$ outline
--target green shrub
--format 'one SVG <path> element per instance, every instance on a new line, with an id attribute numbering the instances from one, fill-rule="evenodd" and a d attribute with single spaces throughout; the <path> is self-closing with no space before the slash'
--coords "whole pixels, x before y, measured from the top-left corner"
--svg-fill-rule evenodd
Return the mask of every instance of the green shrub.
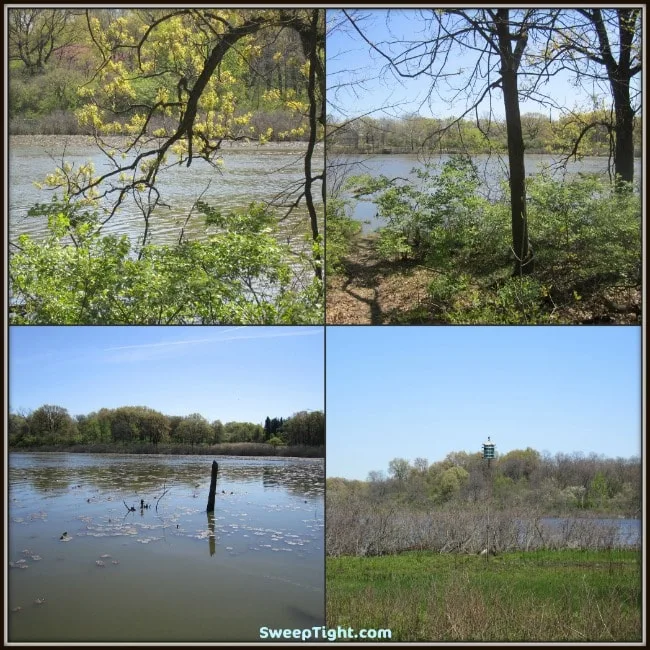
<path id="1" fill-rule="evenodd" d="M 536 239 L 537 265 L 541 274 L 553 279 L 557 289 L 565 291 L 590 283 L 596 286 L 619 284 L 637 285 L 641 283 L 641 211 L 640 196 L 631 192 L 616 192 L 613 186 L 594 175 L 583 175 L 562 181 L 555 180 L 543 174 L 532 179 L 529 185 L 530 208 L 529 213 L 529 229 Z"/>
<path id="2" fill-rule="evenodd" d="M 373 196 L 379 214 L 388 224 L 381 229 L 380 252 L 384 257 L 391 258 L 397 256 L 422 258 L 428 255 L 447 254 L 451 251 L 466 248 L 475 244 L 482 213 L 488 204 L 476 193 L 480 183 L 476 169 L 469 156 L 453 156 L 440 166 L 426 165 L 421 169 L 411 170 L 418 180 L 408 184 L 401 179 L 389 179 L 383 175 L 375 179 L 364 176 L 352 177 L 347 184 L 354 187 L 357 196 Z"/>
<path id="3" fill-rule="evenodd" d="M 342 200 L 332 198 L 327 200 L 326 211 L 326 231 L 325 262 L 326 276 L 337 274 L 341 270 L 343 259 L 350 251 L 353 239 L 361 231 L 361 223 L 347 216 L 345 212 L 345 204 Z"/>
<path id="4" fill-rule="evenodd" d="M 358 177 L 350 180 L 358 196 L 371 196 L 388 225 L 379 232 L 378 253 L 388 259 L 414 257 L 435 273 L 428 288 L 430 307 L 437 319 L 455 323 L 551 323 L 574 319 L 580 311 L 588 316 L 609 308 L 609 292 L 622 294 L 625 309 L 635 309 L 634 297 L 641 285 L 641 202 L 639 194 L 632 191 L 618 191 L 614 184 L 599 176 L 584 174 L 558 179 L 546 172 L 527 178 L 527 197 L 528 231 L 535 254 L 534 272 L 528 278 L 512 277 L 513 264 L 511 210 L 507 183 L 500 199 L 489 201 L 478 194 L 478 175 L 470 160 L 464 157 L 453 157 L 437 169 L 429 166 L 413 171 L 417 178 L 411 182 L 385 178 Z M 574 309 L 582 301 L 583 309 Z"/>
<path id="5" fill-rule="evenodd" d="M 139 324 L 236 323 L 240 324 L 319 323 L 323 321 L 322 283 L 314 277 L 310 280 L 296 275 L 292 253 L 274 238 L 271 217 L 258 206 L 224 216 L 206 206 L 200 206 L 211 224 L 222 225 L 224 229 L 202 241 L 191 241 L 172 246 L 147 244 L 138 251 L 126 236 L 102 235 L 94 214 L 83 214 L 54 205 L 48 221 L 48 237 L 41 243 L 26 235 L 20 236 L 9 266 L 11 297 L 10 321 L 14 324 Z M 68 237 L 73 238 L 77 245 L 70 245 Z"/>
<path id="6" fill-rule="evenodd" d="M 377 251 L 382 258 L 386 260 L 402 259 L 406 259 L 409 254 L 413 252 L 412 246 L 410 245 L 406 234 L 389 228 L 382 228 L 380 231 L 380 236 L 377 243 Z"/>
<path id="7" fill-rule="evenodd" d="M 438 305 L 448 308 L 452 306 L 455 298 L 457 298 L 463 293 L 467 291 L 469 284 L 469 277 L 465 275 L 456 275 L 452 273 L 442 273 L 437 275 L 430 283 L 428 287 L 428 293 L 431 300 Z"/>

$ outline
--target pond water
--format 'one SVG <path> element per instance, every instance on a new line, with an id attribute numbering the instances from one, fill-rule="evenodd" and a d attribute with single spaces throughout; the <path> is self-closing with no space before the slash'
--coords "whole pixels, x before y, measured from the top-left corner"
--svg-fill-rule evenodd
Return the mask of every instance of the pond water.
<path id="1" fill-rule="evenodd" d="M 135 456 L 112 454 L 11 453 L 9 458 L 8 635 L 10 641 L 116 641 L 169 642 L 259 640 L 259 627 L 307 627 L 324 624 L 324 464 L 322 460 L 218 457 L 219 473 L 214 518 L 206 514 L 212 459 L 205 456 Z M 141 499 L 150 507 L 141 508 Z"/>
<path id="2" fill-rule="evenodd" d="M 382 175 L 392 178 L 400 177 L 411 180 L 417 178 L 411 170 L 423 167 L 423 159 L 415 155 L 404 154 L 363 156 L 347 154 L 335 155 L 333 162 L 337 169 L 346 169 L 349 174 L 368 174 L 374 177 Z M 527 154 L 525 161 L 527 175 L 538 173 L 548 166 L 556 176 L 561 178 L 562 174 L 593 173 L 607 175 L 607 157 L 586 157 L 581 160 L 568 163 L 565 170 L 557 168 L 557 159 L 550 155 L 540 154 Z M 482 194 L 491 200 L 501 195 L 501 184 L 507 176 L 507 158 L 485 154 L 472 157 L 484 184 L 481 190 Z M 355 201 L 350 213 L 353 218 L 363 223 L 362 229 L 364 233 L 372 232 L 385 225 L 385 221 L 377 216 L 377 209 L 372 201 Z M 429 162 L 439 166 L 449 159 L 449 155 L 429 156 Z M 635 180 L 641 179 L 641 158 L 636 158 L 635 163 Z M 351 198 L 352 194 L 348 193 L 346 197 Z"/>
<path id="3" fill-rule="evenodd" d="M 540 519 L 540 525 L 548 535 L 549 539 L 578 539 L 582 537 L 595 543 L 596 548 L 608 547 L 625 548 L 635 548 L 640 546 L 642 537 L 642 523 L 640 519 L 611 518 L 556 518 L 548 517 Z"/>
<path id="4" fill-rule="evenodd" d="M 287 188 L 296 189 L 304 174 L 304 146 L 300 143 L 257 145 L 253 143 L 246 146 L 224 146 L 222 155 L 223 165 L 218 170 L 203 160 L 194 160 L 189 168 L 184 165 L 171 167 L 159 174 L 160 199 L 170 207 L 158 207 L 151 220 L 152 242 L 169 244 L 177 242 L 182 228 L 187 239 L 200 239 L 206 236 L 203 216 L 195 212 L 186 225 L 186 219 L 195 201 L 203 194 L 202 200 L 224 211 L 248 206 L 253 201 L 271 201 Z M 93 161 L 96 175 L 110 171 L 107 159 L 97 148 L 89 136 L 12 136 L 9 141 L 9 191 L 10 239 L 14 240 L 19 234 L 27 233 L 38 239 L 45 237 L 47 221 L 45 217 L 28 217 L 26 211 L 36 203 L 49 203 L 53 193 L 51 189 L 39 189 L 33 184 L 42 181 L 64 160 L 77 166 Z M 106 226 L 107 232 L 125 233 L 134 239 L 141 236 L 144 226 L 142 214 L 133 201 L 128 201 Z M 308 228 L 307 213 L 303 207 L 281 223 L 281 236 L 301 238 Z M 312 164 L 316 171 L 323 162 L 322 147 L 317 147 Z M 318 183 L 313 187 L 314 200 L 320 201 L 321 187 Z"/>

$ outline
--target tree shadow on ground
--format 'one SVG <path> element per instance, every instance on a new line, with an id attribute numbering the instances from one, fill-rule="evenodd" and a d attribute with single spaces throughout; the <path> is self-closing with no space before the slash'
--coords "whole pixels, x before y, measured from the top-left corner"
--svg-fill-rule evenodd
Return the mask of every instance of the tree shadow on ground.
<path id="1" fill-rule="evenodd" d="M 344 261 L 342 274 L 328 279 L 326 324 L 366 324 L 370 325 L 393 324 L 435 324 L 443 322 L 435 320 L 433 307 L 428 304 L 427 288 L 432 276 L 431 270 L 423 268 L 416 260 L 383 260 L 377 253 L 377 235 L 360 235 L 355 241 L 353 250 Z"/>
<path id="2" fill-rule="evenodd" d="M 509 277 L 508 261 L 504 259 L 502 267 L 478 265 L 479 273 L 467 271 L 471 275 L 472 287 L 455 295 L 456 307 L 443 299 L 435 300 L 430 290 L 433 281 L 439 279 L 444 272 L 424 265 L 418 260 L 383 260 L 377 252 L 378 238 L 375 234 L 357 236 L 350 253 L 343 261 L 341 273 L 327 280 L 326 324 L 396 325 L 401 324 L 428 325 L 466 322 L 470 324 L 521 323 L 516 303 L 504 305 L 498 292 Z M 619 324 L 640 325 L 642 318 L 641 286 L 612 285 L 613 278 L 589 278 L 582 282 L 568 281 L 562 272 L 540 264 L 532 278 L 550 288 L 547 297 L 538 303 L 539 312 L 527 323 L 594 324 Z M 473 303 L 477 291 L 480 297 L 479 312 Z M 457 268 L 468 268 L 466 261 Z"/>

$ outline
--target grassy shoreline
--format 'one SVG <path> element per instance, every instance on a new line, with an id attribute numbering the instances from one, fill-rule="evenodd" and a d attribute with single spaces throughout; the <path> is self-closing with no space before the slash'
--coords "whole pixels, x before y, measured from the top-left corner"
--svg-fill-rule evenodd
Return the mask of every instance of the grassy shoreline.
<path id="1" fill-rule="evenodd" d="M 122 445 L 107 443 L 91 443 L 93 444 L 59 445 L 46 445 L 35 447 L 10 447 L 9 452 L 50 452 L 85 453 L 144 454 L 173 455 L 195 455 L 273 457 L 324 458 L 326 449 L 322 446 L 312 447 L 303 445 L 283 446 L 275 446 L 264 443 L 223 443 L 211 445 L 171 444 L 133 443 Z"/>
<path id="2" fill-rule="evenodd" d="M 221 151 L 230 153 L 247 152 L 255 150 L 297 152 L 304 152 L 307 147 L 307 142 L 300 140 L 272 140 L 262 143 L 254 136 L 245 140 L 224 140 L 219 147 Z M 55 144 L 62 139 L 75 143 L 91 147 L 95 146 L 95 139 L 93 135 L 88 133 L 9 133 L 9 145 L 34 144 L 43 145 L 43 138 L 49 145 Z M 114 146 L 121 146 L 127 141 L 128 136 L 122 135 L 106 135 L 101 138 Z M 318 152 L 324 148 L 323 142 L 317 142 L 315 147 Z"/>
<path id="3" fill-rule="evenodd" d="M 357 628 L 390 628 L 393 641 L 639 641 L 642 637 L 642 556 L 640 551 L 607 549 L 603 551 L 546 550 L 508 553 L 488 558 L 472 555 L 440 554 L 418 551 L 395 555 L 369 558 L 351 557 L 328 558 L 326 563 L 327 623 L 329 627 L 350 626 Z"/>

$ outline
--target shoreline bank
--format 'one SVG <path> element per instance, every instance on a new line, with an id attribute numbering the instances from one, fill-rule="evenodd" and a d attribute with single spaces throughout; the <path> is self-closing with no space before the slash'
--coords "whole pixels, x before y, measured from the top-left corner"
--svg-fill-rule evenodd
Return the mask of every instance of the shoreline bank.
<path id="1" fill-rule="evenodd" d="M 44 445 L 36 447 L 10 447 L 8 452 L 29 453 L 37 452 L 56 453 L 121 454 L 142 455 L 198 455 L 258 457 L 299 458 L 325 458 L 325 447 L 312 447 L 303 445 L 285 446 L 275 446 L 264 443 L 224 443 L 212 445 L 166 444 L 139 443 L 126 445 L 119 447 L 113 444 L 101 443 L 93 444 L 61 445 Z"/>

